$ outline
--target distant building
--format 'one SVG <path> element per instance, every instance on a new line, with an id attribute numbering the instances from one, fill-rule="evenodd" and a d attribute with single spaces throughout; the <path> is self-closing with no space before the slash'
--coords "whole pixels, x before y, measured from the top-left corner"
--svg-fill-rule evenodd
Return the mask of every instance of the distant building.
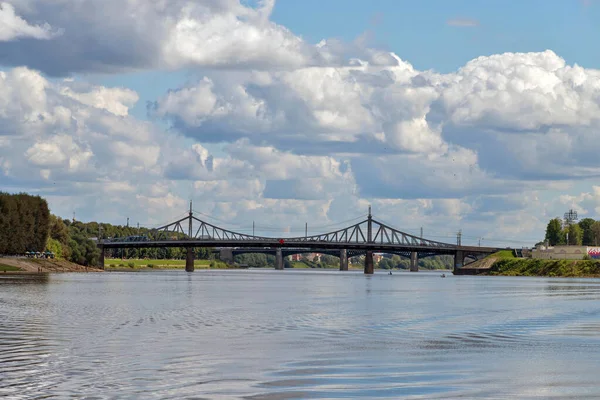
<path id="1" fill-rule="evenodd" d="M 375 253 L 374 255 L 373 253 L 373 260 L 375 263 L 379 263 L 383 258 L 383 254 L 379 253 Z"/>
<path id="2" fill-rule="evenodd" d="M 294 254 L 290 256 L 290 261 L 294 261 L 297 262 L 302 260 L 302 255 L 300 254 Z"/>
<path id="3" fill-rule="evenodd" d="M 593 259 L 600 259 L 600 247 L 580 246 L 568 246 L 564 245 L 560 246 L 547 246 L 540 245 L 532 250 L 532 258 L 537 259 L 563 259 L 572 260 L 583 259 L 586 255 Z"/>

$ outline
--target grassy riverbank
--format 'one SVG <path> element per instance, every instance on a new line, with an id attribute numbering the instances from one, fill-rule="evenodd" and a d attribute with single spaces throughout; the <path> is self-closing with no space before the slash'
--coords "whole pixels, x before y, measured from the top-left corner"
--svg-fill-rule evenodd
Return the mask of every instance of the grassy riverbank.
<path id="1" fill-rule="evenodd" d="M 537 276 L 560 277 L 600 277 L 600 261 L 592 260 L 550 260 L 532 259 L 515 258 L 511 259 L 500 259 L 495 262 L 487 275 L 518 276 Z"/>
<path id="2" fill-rule="evenodd" d="M 0 264 L 0 272 L 7 272 L 24 271 L 20 268 L 8 265 Z"/>
<path id="3" fill-rule="evenodd" d="M 184 269 L 186 261 L 182 260 L 134 259 L 127 259 L 123 260 L 119 259 L 105 259 L 105 270 L 142 269 Z M 205 260 L 194 260 L 194 265 L 196 269 L 221 268 L 219 269 L 227 268 L 226 264 L 219 261 Z"/>

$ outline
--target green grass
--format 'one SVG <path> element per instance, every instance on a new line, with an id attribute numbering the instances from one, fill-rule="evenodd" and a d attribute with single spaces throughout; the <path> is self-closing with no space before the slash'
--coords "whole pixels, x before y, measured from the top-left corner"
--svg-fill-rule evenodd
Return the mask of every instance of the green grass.
<path id="1" fill-rule="evenodd" d="M 105 261 L 105 268 L 116 268 L 121 269 L 126 268 L 133 269 L 141 269 L 148 268 L 148 264 L 153 266 L 149 268 L 162 269 L 181 269 L 185 268 L 186 260 L 178 260 L 134 259 L 107 259 Z M 194 263 L 195 268 L 209 268 L 210 266 L 211 260 L 195 260 Z M 128 265 L 132 264 L 133 268 Z"/>
<path id="2" fill-rule="evenodd" d="M 18 271 L 22 271 L 22 269 L 17 267 L 1 264 L 0 265 L 0 272 L 9 272 Z"/>
<path id="3" fill-rule="evenodd" d="M 499 251 L 490 255 L 489 257 L 493 257 L 501 259 L 514 259 L 516 258 L 512 250 L 502 250 L 500 251 Z"/>
<path id="4" fill-rule="evenodd" d="M 304 262 L 298 261 L 291 261 L 290 263 L 294 269 L 308 269 L 313 268 Z"/>

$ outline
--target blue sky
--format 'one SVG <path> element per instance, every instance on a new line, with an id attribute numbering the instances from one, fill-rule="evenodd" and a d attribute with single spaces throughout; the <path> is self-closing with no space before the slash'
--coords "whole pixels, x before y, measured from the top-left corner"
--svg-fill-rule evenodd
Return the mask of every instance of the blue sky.
<path id="1" fill-rule="evenodd" d="M 420 69 L 434 69 L 441 72 L 449 72 L 458 68 L 468 61 L 479 56 L 508 52 L 526 52 L 552 49 L 571 63 L 576 63 L 588 67 L 599 67 L 600 55 L 595 45 L 596 39 L 600 34 L 600 8 L 597 4 L 574 0 L 555 1 L 539 0 L 513 1 L 481 0 L 380 0 L 353 2 L 350 7 L 348 1 L 336 0 L 305 0 L 301 1 L 283 0 L 276 4 L 273 19 L 312 42 L 316 42 L 323 38 L 340 37 L 349 42 L 367 31 L 373 33 L 373 43 L 391 50 Z M 472 27 L 448 26 L 450 20 L 472 20 L 480 25 Z"/>
<path id="2" fill-rule="evenodd" d="M 595 44 L 600 36 L 600 2 L 593 0 L 531 1 L 408 1 L 376 0 L 361 3 L 336 0 L 181 0 L 164 7 L 162 0 L 103 0 L 100 13 L 97 0 L 66 0 L 50 5 L 44 0 L 10 0 L 0 11 L 0 185 L 1 189 L 40 193 L 48 198 L 53 212 L 68 217 L 74 212 L 83 220 L 125 221 L 127 217 L 151 226 L 184 212 L 191 197 L 202 212 L 237 226 L 251 226 L 254 220 L 289 231 L 290 227 L 325 225 L 363 214 L 370 203 L 378 217 L 398 227 L 444 235 L 463 229 L 465 238 L 496 238 L 532 244 L 542 237 L 547 220 L 573 208 L 583 216 L 600 218 L 600 171 L 596 155 L 600 150 L 600 55 Z"/>

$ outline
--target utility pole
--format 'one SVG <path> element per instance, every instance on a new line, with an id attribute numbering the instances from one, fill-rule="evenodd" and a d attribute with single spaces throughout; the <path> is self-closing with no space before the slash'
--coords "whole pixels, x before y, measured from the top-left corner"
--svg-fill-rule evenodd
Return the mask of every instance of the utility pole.
<path id="1" fill-rule="evenodd" d="M 457 234 L 457 245 L 460 246 L 461 246 L 461 240 L 462 234 L 462 230 L 459 230 Z"/>
<path id="2" fill-rule="evenodd" d="M 73 215 L 72 222 L 75 223 L 75 212 L 73 212 Z"/>
<path id="3" fill-rule="evenodd" d="M 305 222 L 305 239 L 307 239 L 307 222 Z"/>
<path id="4" fill-rule="evenodd" d="M 127 229 L 129 226 L 129 217 L 127 217 Z"/>
<path id="5" fill-rule="evenodd" d="M 139 236 L 140 231 L 139 230 L 139 221 L 137 224 L 137 235 Z"/>
<path id="6" fill-rule="evenodd" d="M 192 218 L 193 214 L 192 207 L 192 200 L 190 200 L 189 218 L 189 227 L 188 238 L 191 239 L 192 237 Z"/>
<path id="7" fill-rule="evenodd" d="M 98 230 L 99 228 L 98 238 L 98 242 L 101 243 L 102 243 L 102 231 L 103 229 L 101 225 L 99 225 Z"/>
<path id="8" fill-rule="evenodd" d="M 253 220 L 253 229 L 252 227 L 253 231 L 253 236 L 255 236 L 255 223 Z"/>
<path id="9" fill-rule="evenodd" d="M 421 227 L 420 230 L 420 237 L 422 240 L 423 236 L 423 227 Z"/>

